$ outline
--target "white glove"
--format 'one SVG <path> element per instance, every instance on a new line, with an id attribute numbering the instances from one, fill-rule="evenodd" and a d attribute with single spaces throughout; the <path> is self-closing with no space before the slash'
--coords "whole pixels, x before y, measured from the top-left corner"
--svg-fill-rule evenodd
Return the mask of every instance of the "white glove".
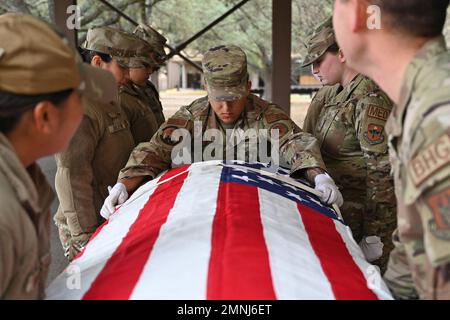
<path id="1" fill-rule="evenodd" d="M 343 198 L 341 193 L 331 177 L 326 173 L 320 174 L 315 177 L 315 190 L 322 194 L 319 198 L 325 203 L 329 205 L 336 204 L 339 208 L 343 203 Z"/>
<path id="2" fill-rule="evenodd" d="M 381 240 L 380 237 L 376 236 L 370 236 L 363 238 L 359 244 L 359 245 L 367 261 L 371 262 L 376 260 L 382 256 L 383 250 L 384 245 Z"/>
<path id="3" fill-rule="evenodd" d="M 107 220 L 109 219 L 110 215 L 114 213 L 115 211 L 115 206 L 118 205 L 123 204 L 128 198 L 128 193 L 124 184 L 120 183 L 116 183 L 113 188 L 109 187 L 108 186 L 109 195 L 105 200 L 100 212 L 101 216 Z"/>

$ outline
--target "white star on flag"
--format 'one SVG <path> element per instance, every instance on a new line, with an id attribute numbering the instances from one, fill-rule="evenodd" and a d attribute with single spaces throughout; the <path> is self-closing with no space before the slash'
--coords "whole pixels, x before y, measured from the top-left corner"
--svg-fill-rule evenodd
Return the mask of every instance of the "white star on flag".
<path id="1" fill-rule="evenodd" d="M 247 182 L 251 181 L 255 181 L 251 179 L 247 176 L 242 176 L 232 175 L 233 178 L 239 179 Z"/>

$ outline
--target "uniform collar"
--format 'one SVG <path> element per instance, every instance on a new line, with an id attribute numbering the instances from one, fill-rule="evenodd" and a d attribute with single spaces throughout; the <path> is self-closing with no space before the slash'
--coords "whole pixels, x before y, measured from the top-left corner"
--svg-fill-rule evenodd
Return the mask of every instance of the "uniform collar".
<path id="1" fill-rule="evenodd" d="M 134 84 L 132 83 L 127 83 L 120 86 L 119 91 L 121 93 L 126 93 L 134 96 L 138 96 L 139 94 Z"/>
<path id="2" fill-rule="evenodd" d="M 402 123 L 405 116 L 406 110 L 415 89 L 420 83 L 419 79 L 422 71 L 432 58 L 446 52 L 446 43 L 443 36 L 440 36 L 425 43 L 418 51 L 413 59 L 409 64 L 406 70 L 402 86 L 399 104 L 392 110 L 392 121 L 394 121 L 393 125 L 388 126 L 394 136 L 401 134 Z"/>
<path id="3" fill-rule="evenodd" d="M 361 83 L 365 78 L 366 77 L 361 74 L 357 74 L 354 79 L 347 84 L 346 86 L 341 89 L 335 97 L 331 99 L 330 103 L 326 104 L 325 107 L 333 106 L 334 105 L 338 102 L 345 101 L 349 100 L 351 96 L 355 90 Z"/>
<path id="4" fill-rule="evenodd" d="M 247 99 L 245 107 L 243 112 L 240 118 L 235 122 L 234 128 L 243 128 L 250 122 L 248 120 L 257 119 L 264 110 L 256 101 L 258 99 L 254 94 L 250 94 Z M 209 123 L 209 127 L 214 128 L 222 128 L 220 121 L 207 100 L 208 108 L 208 113 L 209 117 L 208 121 Z"/>

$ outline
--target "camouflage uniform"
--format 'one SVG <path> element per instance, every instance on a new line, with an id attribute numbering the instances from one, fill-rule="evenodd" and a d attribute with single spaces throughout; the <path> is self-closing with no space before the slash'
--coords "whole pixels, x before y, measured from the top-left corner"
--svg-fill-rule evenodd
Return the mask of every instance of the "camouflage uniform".
<path id="1" fill-rule="evenodd" d="M 147 81 L 145 87 L 137 86 L 139 85 L 134 85 L 134 87 L 139 94 L 142 100 L 146 102 L 147 105 L 149 105 L 155 116 L 159 125 L 165 122 L 165 117 L 163 111 L 162 102 L 161 104 L 159 93 L 158 91 L 151 81 Z"/>
<path id="2" fill-rule="evenodd" d="M 393 181 L 390 175 L 390 166 L 387 148 L 388 142 L 384 128 L 393 104 L 373 81 L 359 74 L 355 79 L 342 89 L 337 86 L 332 87 L 322 95 L 322 101 L 329 99 L 323 106 L 313 129 L 313 134 L 319 141 L 323 158 L 329 172 L 341 190 L 344 198 L 344 204 L 341 209 L 345 221 L 350 227 L 356 241 L 360 242 L 364 237 L 376 235 L 380 237 L 384 245 L 382 257 L 375 262 L 384 273 L 390 252 L 393 248 L 392 239 L 392 234 L 396 226 L 395 213 L 395 201 L 393 189 Z M 308 54 L 305 59 L 304 66 L 314 63 L 324 55 L 330 47 L 336 43 L 331 17 L 317 27 L 307 41 Z"/>
<path id="3" fill-rule="evenodd" d="M 450 116 L 450 57 L 443 36 L 429 41 L 419 50 L 407 69 L 402 89 L 400 102 L 392 112 L 387 125 L 387 131 L 389 135 L 391 163 L 393 167 L 398 210 L 398 245 L 391 254 L 391 259 L 385 277 L 388 285 L 396 297 L 403 298 L 415 297 L 412 283 L 421 299 L 450 299 Z"/>
<path id="4" fill-rule="evenodd" d="M 21 158 L 16 153 L 17 147 L 22 147 L 23 157 L 32 156 L 36 147 L 15 141 L 18 145 L 13 145 L 8 133 L 12 133 L 17 137 L 26 134 L 20 126 L 15 126 L 6 134 L 0 133 L 0 299 L 36 299 L 43 298 L 50 259 L 50 224 L 51 218 L 50 207 L 55 195 L 38 165 L 34 162 L 25 168 Z M 111 73 L 81 63 L 81 58 L 48 24 L 28 15 L 9 13 L 0 16 L 0 93 L 5 94 L 13 94 L 23 98 L 30 96 L 38 96 L 69 90 L 77 90 L 85 97 L 99 101 L 104 101 L 103 89 L 108 86 L 108 80 L 114 84 Z M 32 111 L 34 104 L 18 106 L 0 102 L 0 118 L 2 122 L 14 116 L 24 120 Z M 49 137 L 50 141 L 42 141 L 40 143 L 61 144 L 60 137 Z M 57 124 L 63 127 L 67 121 Z M 72 104 L 73 108 L 80 107 Z"/>
<path id="5" fill-rule="evenodd" d="M 322 110 L 324 105 L 330 101 L 339 93 L 342 87 L 338 84 L 334 86 L 325 86 L 320 89 L 316 94 L 312 100 L 308 109 L 304 122 L 303 127 L 303 131 L 309 133 L 314 134 L 315 127 L 316 127 L 319 116 Z"/>
<path id="6" fill-rule="evenodd" d="M 331 46 L 335 44 L 334 31 L 333 33 L 331 18 L 328 18 L 318 26 L 307 36 L 307 40 L 305 44 L 307 51 L 307 53 L 302 63 L 302 68 L 304 68 L 311 65 L 324 55 Z M 321 88 L 314 97 L 311 102 L 304 122 L 303 129 L 306 132 L 313 134 L 320 114 L 324 105 L 330 101 L 342 90 L 342 86 L 339 84 L 331 86 L 327 85 Z"/>
<path id="7" fill-rule="evenodd" d="M 145 89 L 133 83 L 128 83 L 120 87 L 119 94 L 119 99 L 120 105 L 124 112 L 130 124 L 130 129 L 134 139 L 135 146 L 142 142 L 149 141 L 156 132 L 160 126 L 165 120 L 160 101 L 159 101 L 156 89 L 149 81 Z"/>
<path id="8" fill-rule="evenodd" d="M 153 66 L 160 67 L 164 62 L 167 58 L 164 48 L 165 43 L 166 45 L 167 39 L 153 28 L 151 26 L 144 24 L 140 24 L 134 29 L 133 33 L 138 37 L 146 42 L 151 46 L 153 55 L 152 56 L 154 62 Z"/>
<path id="9" fill-rule="evenodd" d="M 131 82 L 120 87 L 119 94 L 120 104 L 124 111 L 128 119 L 135 143 L 137 145 L 142 142 L 148 142 L 156 132 L 160 126 L 165 120 L 158 92 L 154 85 L 149 80 L 144 87 Z M 166 57 L 163 45 L 168 40 L 151 27 L 141 23 L 132 33 L 146 44 L 145 54 L 141 56 L 130 58 L 129 65 L 134 68 L 144 68 L 151 66 L 154 70 L 159 68 Z"/>
<path id="10" fill-rule="evenodd" d="M 194 121 L 202 122 L 201 135 L 208 129 L 219 129 L 225 137 L 225 129 L 209 105 L 208 96 L 195 101 L 189 106 L 183 107 L 173 116 L 161 126 L 150 142 L 140 144 L 133 152 L 125 168 L 121 171 L 119 179 L 125 179 L 140 176 L 148 176 L 153 179 L 161 172 L 170 168 L 172 163 L 171 154 L 174 147 L 177 143 L 172 142 L 171 137 L 174 130 L 182 128 L 188 130 L 194 137 Z M 280 145 L 280 160 L 286 165 L 292 167 L 292 171 L 298 171 L 304 169 L 316 167 L 325 168 L 322 162 L 316 139 L 310 135 L 302 132 L 288 116 L 277 106 L 260 99 L 253 95 L 249 95 L 247 104 L 243 114 L 233 127 L 233 134 L 239 134 L 239 130 L 260 129 L 279 129 Z M 237 149 L 242 145 L 250 143 L 248 138 L 239 141 L 233 149 Z M 248 160 L 248 152 L 243 159 L 238 154 L 234 154 L 237 160 Z M 227 155 L 227 146 L 224 140 L 223 149 L 223 156 Z M 210 144 L 203 142 L 203 150 Z M 191 158 L 192 163 L 196 160 Z"/>
<path id="11" fill-rule="evenodd" d="M 114 185 L 115 178 L 126 162 L 129 155 L 135 145 L 128 122 L 123 111 L 117 103 L 117 83 L 102 94 L 111 97 L 109 103 L 101 103 L 85 100 L 85 113 L 81 124 L 67 149 L 56 156 L 57 166 L 55 185 L 60 204 L 54 219 L 59 231 L 60 239 L 66 256 L 71 260 L 79 253 L 88 241 L 90 237 L 103 220 L 99 213 L 102 205 L 108 194 L 108 186 Z M 98 28 L 89 30 L 84 47 L 89 50 L 110 54 L 122 64 L 128 65 L 130 58 L 140 54 L 139 50 L 146 47 L 144 42 L 133 36 L 112 28 Z"/>
<path id="12" fill-rule="evenodd" d="M 0 132 L 0 202 L 3 206 L 0 210 L 0 299 L 30 299 L 43 298 L 48 269 L 50 264 L 50 222 L 51 218 L 50 207 L 54 198 L 54 194 L 45 177 L 42 173 L 38 165 L 34 164 L 27 168 L 23 167 L 12 146 L 4 135 Z"/>
<path id="13" fill-rule="evenodd" d="M 61 242 L 66 256 L 71 260 L 80 252 L 92 234 L 103 221 L 99 213 L 102 205 L 108 194 L 108 186 L 114 185 L 116 176 L 125 163 L 134 146 L 134 141 L 129 128 L 128 123 L 122 111 L 117 104 L 107 105 L 85 101 L 85 113 L 81 125 L 72 139 L 68 149 L 56 155 L 57 169 L 55 180 L 55 185 L 60 204 L 54 219 L 59 231 Z"/>
<path id="14" fill-rule="evenodd" d="M 318 148 L 317 141 L 312 135 L 302 132 L 288 116 L 277 106 L 262 100 L 253 95 L 248 95 L 247 87 L 248 79 L 247 66 L 245 53 L 239 48 L 235 46 L 220 46 L 210 49 L 205 55 L 203 61 L 204 74 L 208 85 L 208 96 L 195 101 L 189 106 L 183 107 L 172 117 L 162 125 L 150 142 L 142 143 L 133 151 L 125 168 L 121 170 L 119 179 L 126 179 L 140 176 L 155 177 L 161 172 L 172 167 L 172 151 L 179 141 L 171 141 L 173 130 L 184 128 L 194 137 L 201 136 L 208 129 L 216 129 L 224 133 L 225 127 L 218 118 L 209 103 L 208 99 L 221 100 L 236 100 L 247 97 L 245 109 L 241 116 L 232 127 L 234 136 L 239 136 L 242 131 L 266 129 L 279 129 L 280 162 L 291 167 L 293 172 L 298 172 L 304 169 L 318 167 L 324 169 L 323 162 Z M 221 147 L 223 154 L 215 157 L 215 159 L 223 159 L 229 149 L 235 150 L 236 146 L 225 143 L 231 139 L 223 139 Z M 238 140 L 237 146 L 248 144 L 249 136 Z M 233 152 L 234 159 L 245 160 L 248 155 L 237 154 Z M 198 129 L 194 125 L 194 121 L 200 121 L 201 125 Z M 203 151 L 208 146 L 209 142 L 203 142 Z M 191 161 L 203 161 L 194 157 Z"/>
<path id="15" fill-rule="evenodd" d="M 383 250 L 384 254 L 377 264 L 384 268 L 387 262 L 389 252 L 392 248 L 391 236 L 396 226 L 395 221 L 395 201 L 393 189 L 393 182 L 390 176 L 390 167 L 387 149 L 387 136 L 384 129 L 385 123 L 393 105 L 383 92 L 369 78 L 359 75 L 349 84 L 330 103 L 325 105 L 320 115 L 314 134 L 318 139 L 321 146 L 322 155 L 328 171 L 342 191 L 344 199 L 344 204 L 341 209 L 344 219 L 352 230 L 354 238 L 358 242 L 365 236 L 375 235 L 380 236 L 385 246 Z"/>

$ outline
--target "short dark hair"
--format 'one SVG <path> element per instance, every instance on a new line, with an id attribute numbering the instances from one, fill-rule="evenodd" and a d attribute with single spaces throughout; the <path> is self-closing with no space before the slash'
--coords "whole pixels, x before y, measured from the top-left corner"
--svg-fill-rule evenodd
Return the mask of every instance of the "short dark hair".
<path id="1" fill-rule="evenodd" d="M 92 60 L 96 55 L 100 57 L 103 62 L 108 63 L 112 61 L 112 57 L 108 54 L 102 53 L 95 51 L 86 49 L 79 47 L 78 49 L 85 63 L 91 63 Z"/>
<path id="2" fill-rule="evenodd" d="M 331 54 L 336 54 L 338 53 L 340 49 L 340 48 L 336 41 L 335 43 L 330 46 L 327 50 L 326 52 L 333 53 Z"/>
<path id="3" fill-rule="evenodd" d="M 13 130 L 24 113 L 34 108 L 39 102 L 46 101 L 52 102 L 55 106 L 59 106 L 63 104 L 73 91 L 73 89 L 68 89 L 61 91 L 52 93 L 36 95 L 25 95 L 12 93 L 4 91 L 0 91 L 0 132 L 5 134 Z"/>
<path id="4" fill-rule="evenodd" d="M 447 10 L 450 0 L 432 0 L 428 1 L 424 0 L 366 0 L 372 4 L 380 7 L 383 21 L 387 23 L 388 27 L 399 32 L 417 37 L 435 37 L 441 35 L 446 21 Z"/>

